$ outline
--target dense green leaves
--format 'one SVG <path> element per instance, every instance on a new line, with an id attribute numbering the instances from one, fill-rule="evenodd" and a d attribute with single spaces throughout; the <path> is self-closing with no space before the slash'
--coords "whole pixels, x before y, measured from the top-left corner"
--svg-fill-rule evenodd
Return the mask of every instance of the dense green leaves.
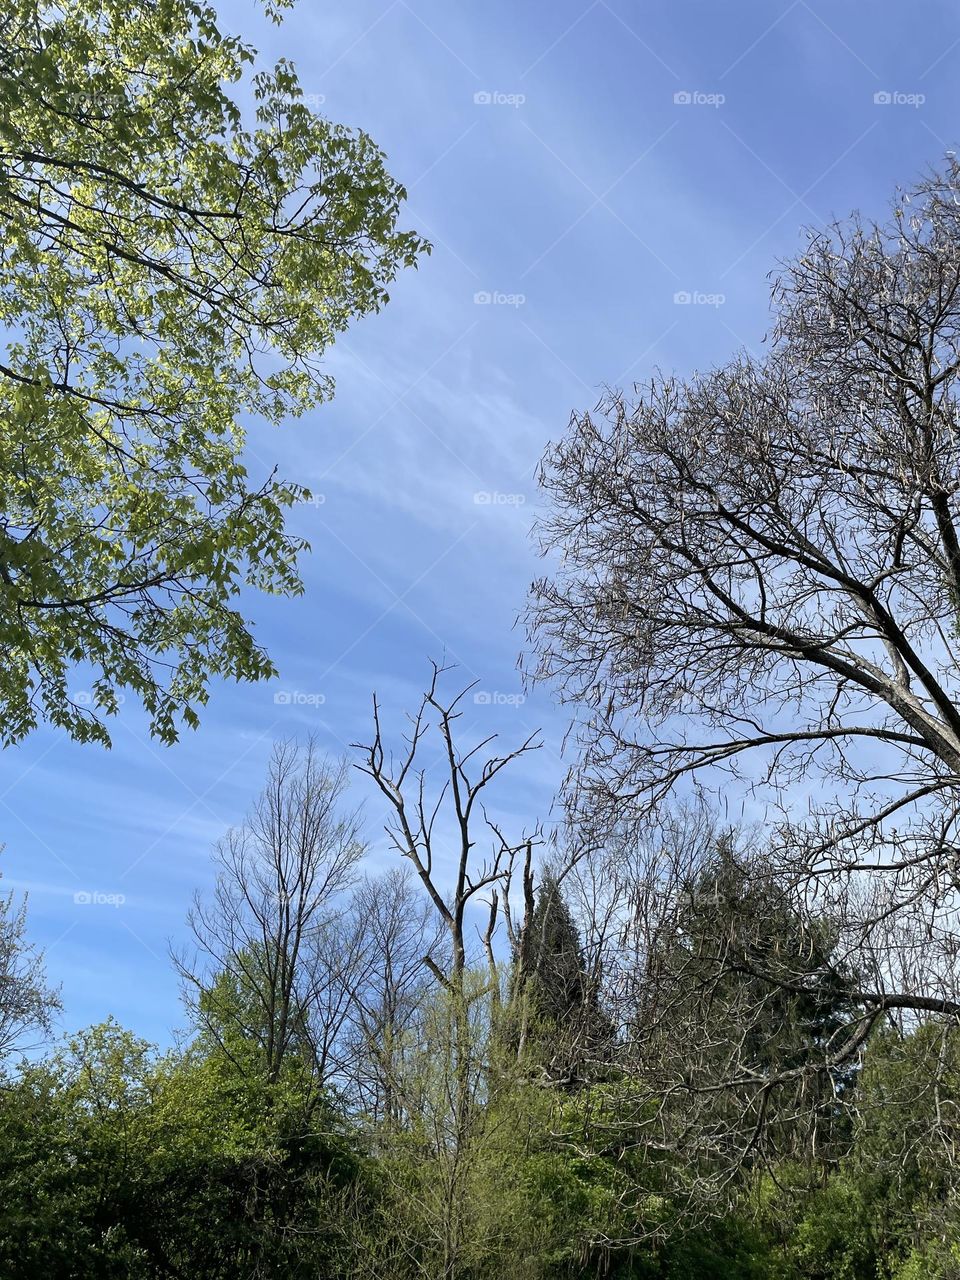
<path id="1" fill-rule="evenodd" d="M 0 1114 L 0 1270 L 4 1275 L 72 1277 L 251 1276 L 264 1274 L 331 1277 L 343 1245 L 339 1222 L 345 1197 L 352 1198 L 362 1167 L 331 1112 L 317 1117 L 311 1130 L 303 1130 L 296 1094 L 284 1086 L 239 1075 L 224 1056 L 188 1054 L 163 1059 L 134 1037 L 110 1022 L 78 1036 L 48 1063 L 26 1069 L 7 1093 Z"/>
<path id="2" fill-rule="evenodd" d="M 181 721 L 193 726 L 211 675 L 257 681 L 274 670 L 236 606 L 242 586 L 289 594 L 301 590 L 295 560 L 305 544 L 285 531 L 284 514 L 306 491 L 273 477 L 253 482 L 243 461 L 244 423 L 251 414 L 271 424 L 303 413 L 332 394 L 321 356 L 354 317 L 380 309 L 398 269 L 415 263 L 425 242 L 396 226 L 404 191 L 386 172 L 383 156 L 368 136 L 320 119 L 305 106 L 295 73 L 287 62 L 243 80 L 255 57 L 250 47 L 218 30 L 213 10 L 197 0 L 79 0 L 62 9 L 34 0 L 13 0 L 0 19 L 0 244 L 0 640 L 5 656 L 0 684 L 0 734 L 15 742 L 45 717 L 80 739 L 110 740 L 104 721 L 127 689 L 145 703 L 155 735 L 173 741 Z"/>

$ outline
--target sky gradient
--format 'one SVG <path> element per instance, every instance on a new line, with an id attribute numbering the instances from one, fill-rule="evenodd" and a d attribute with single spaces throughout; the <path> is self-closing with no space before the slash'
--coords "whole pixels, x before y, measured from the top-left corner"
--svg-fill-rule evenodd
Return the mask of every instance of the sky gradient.
<path id="1" fill-rule="evenodd" d="M 722 6 L 688 1 L 455 5 L 432 0 L 302 2 L 278 28 L 247 4 L 221 7 L 222 25 L 257 45 L 263 63 L 292 58 L 309 101 L 331 118 L 369 131 L 410 193 L 403 221 L 433 241 L 433 255 L 397 283 L 386 311 L 364 321 L 329 353 L 337 398 L 308 419 L 250 433 L 250 468 L 258 476 L 273 466 L 317 495 L 292 518 L 313 549 L 302 565 L 307 592 L 297 601 L 250 597 L 245 607 L 282 674 L 272 685 L 216 686 L 199 728 L 170 749 L 149 740 L 143 715 L 127 703 L 113 727 L 114 750 L 75 744 L 46 728 L 0 758 L 0 864 L 7 887 L 30 891 L 29 936 L 47 949 L 49 975 L 63 990 L 65 1031 L 112 1016 L 161 1043 L 183 1022 L 167 945 L 180 941 L 191 894 L 210 883 L 210 845 L 243 815 L 261 783 L 273 740 L 313 732 L 332 754 L 367 736 L 372 690 L 381 695 L 389 728 L 417 701 L 433 657 L 459 663 L 463 682 L 479 681 L 463 721 L 467 736 L 499 731 L 510 745 L 542 725 L 545 745 L 506 780 L 497 808 L 514 829 L 545 819 L 566 765 L 561 748 L 566 718 L 544 689 L 524 697 L 516 666 L 524 636 L 516 621 L 540 564 L 530 532 L 537 508 L 536 467 L 546 443 L 560 435 L 571 410 L 592 407 L 603 388 L 646 379 L 655 368 L 686 374 L 761 347 L 768 322 L 768 273 L 800 247 L 800 230 L 850 213 L 882 218 L 896 184 L 908 183 L 958 142 L 960 10 L 942 0 L 906 6 L 885 0 L 739 0 Z M 375 860 L 392 857 L 380 838 L 383 809 L 358 776 Z"/>

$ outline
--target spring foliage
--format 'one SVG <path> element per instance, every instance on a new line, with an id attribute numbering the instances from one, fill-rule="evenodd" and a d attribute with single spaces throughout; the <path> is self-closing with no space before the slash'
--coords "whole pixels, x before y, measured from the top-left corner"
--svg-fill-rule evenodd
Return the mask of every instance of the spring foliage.
<path id="1" fill-rule="evenodd" d="M 0 534 L 0 723 L 5 741 L 17 741 L 45 717 L 79 739 L 110 743 L 105 721 L 126 689 L 143 701 L 157 737 L 172 742 L 181 723 L 195 725 L 211 676 L 258 681 L 275 670 L 236 605 L 244 586 L 287 595 L 301 590 L 295 562 L 305 543 L 285 530 L 285 512 L 309 494 L 298 484 L 250 477 L 244 459 L 245 425 L 252 418 L 274 425 L 312 409 L 333 392 L 321 358 L 354 318 L 379 310 L 398 271 L 415 263 L 426 244 L 396 225 L 404 194 L 368 135 L 331 123 L 309 109 L 290 63 L 255 72 L 253 49 L 218 29 L 213 9 L 197 0 L 81 0 L 59 8 L 33 0 L 11 0 L 0 19 Z M 88 698 L 71 697 L 69 679 L 79 663 L 87 673 Z"/>

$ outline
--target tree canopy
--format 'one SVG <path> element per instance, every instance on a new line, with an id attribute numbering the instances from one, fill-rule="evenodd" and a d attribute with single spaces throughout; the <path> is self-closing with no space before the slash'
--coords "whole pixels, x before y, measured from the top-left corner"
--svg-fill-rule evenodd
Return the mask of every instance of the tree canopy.
<path id="1" fill-rule="evenodd" d="M 296 560 L 305 543 L 285 530 L 285 512 L 308 494 L 298 483 L 249 476 L 243 448 L 250 419 L 276 424 L 315 407 L 333 392 L 321 357 L 355 317 L 380 309 L 395 275 L 427 249 L 420 237 L 397 226 L 404 188 L 387 173 L 383 155 L 366 134 L 326 121 L 308 108 L 291 64 L 253 71 L 254 49 L 218 29 L 213 9 L 197 0 L 80 0 L 65 7 L 13 0 L 0 19 L 0 425 L 0 642 L 6 655 L 0 682 L 0 734 L 12 743 L 45 718 L 77 738 L 110 743 L 105 720 L 129 689 L 149 711 L 153 733 L 169 743 L 182 723 L 195 725 L 211 676 L 257 681 L 275 672 L 237 606 L 243 586 L 287 594 L 300 591 Z M 90 685 L 86 700 L 71 695 L 70 678 L 79 667 Z"/>

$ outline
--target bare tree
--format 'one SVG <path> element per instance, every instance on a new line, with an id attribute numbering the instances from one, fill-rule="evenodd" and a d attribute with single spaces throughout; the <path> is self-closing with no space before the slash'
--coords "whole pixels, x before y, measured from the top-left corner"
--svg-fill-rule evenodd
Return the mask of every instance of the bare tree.
<path id="1" fill-rule="evenodd" d="M 420 1096 L 419 1114 L 414 1122 L 436 1175 L 437 1199 L 428 1216 L 438 1255 L 437 1274 L 449 1280 L 462 1272 L 469 1233 L 469 1161 L 484 1128 L 484 1108 L 478 1104 L 490 1084 L 488 1044 L 501 986 L 495 939 L 502 911 L 501 897 L 522 854 L 528 875 L 536 833 L 511 840 L 484 807 L 487 789 L 507 766 L 537 748 L 536 733 L 503 755 L 484 754 L 497 735 L 491 735 L 466 748 L 459 745 L 456 732 L 472 683 L 446 699 L 439 687 L 448 669 L 432 663 L 432 677 L 416 713 L 410 716 L 403 747 L 394 756 L 384 744 L 379 705 L 375 696 L 373 742 L 362 746 L 362 771 L 373 778 L 393 812 L 386 831 L 395 851 L 408 860 L 422 883 L 445 936 L 443 950 L 425 950 L 421 960 L 438 982 L 425 1004 L 424 1042 L 413 1056 L 411 1077 Z M 489 841 L 486 857 L 476 857 L 478 834 L 485 831 Z M 429 765 L 433 763 L 442 780 L 434 788 L 428 784 Z M 484 958 L 489 973 L 479 974 L 471 969 L 477 957 Z M 479 946 L 472 948 L 469 927 L 476 926 Z"/>
<path id="2" fill-rule="evenodd" d="M 53 1017 L 60 1007 L 59 993 L 47 986 L 42 954 L 28 942 L 26 935 L 26 896 L 17 902 L 12 891 L 5 895 L 0 894 L 0 1064 L 12 1052 L 25 1046 L 28 1035 L 37 1035 L 42 1039 L 50 1033 Z"/>
<path id="3" fill-rule="evenodd" d="M 684 382 L 660 376 L 630 398 L 612 391 L 594 413 L 574 415 L 568 435 L 545 458 L 542 479 L 555 504 L 544 530 L 545 544 L 563 553 L 558 570 L 536 585 L 532 616 L 541 674 L 590 707 L 583 726 L 583 762 L 570 793 L 573 812 L 584 821 L 641 822 L 669 793 L 688 786 L 754 798 L 776 817 L 780 874 L 801 888 L 806 905 L 842 921 L 841 945 L 866 977 L 846 1039 L 837 1039 L 837 1054 L 855 1054 L 877 1019 L 898 1011 L 960 1017 L 956 888 L 960 871 L 960 726 L 958 650 L 960 595 L 960 437 L 957 394 L 960 371 L 960 166 L 953 160 L 895 201 L 892 220 L 882 226 L 852 220 L 809 235 L 803 255 L 787 266 L 774 288 L 775 324 L 770 351 Z"/>
<path id="4" fill-rule="evenodd" d="M 464 750 L 455 739 L 455 724 L 463 716 L 462 702 L 476 685 L 470 683 L 449 700 L 442 701 L 438 686 L 449 669 L 433 663 L 431 681 L 416 713 L 408 717 L 410 727 L 401 750 L 396 756 L 385 748 L 377 698 L 373 702 L 374 734 L 372 744 L 356 744 L 364 754 L 361 770 L 373 778 L 394 813 L 385 830 L 394 848 L 412 864 L 449 935 L 450 962 L 445 971 L 429 953 L 423 960 L 442 984 L 459 988 L 468 960 L 468 909 L 485 901 L 489 914 L 483 943 L 489 963 L 496 969 L 492 943 L 500 906 L 500 895 L 520 854 L 529 852 L 540 834 L 526 835 L 510 842 L 482 805 L 486 790 L 508 765 L 539 747 L 536 732 L 504 756 L 490 755 L 471 772 L 468 768 L 497 737 L 492 734 Z M 444 780 L 432 794 L 427 786 L 427 769 L 422 765 L 427 735 L 437 740 L 441 752 L 438 767 Z M 490 839 L 489 854 L 478 862 L 474 854 L 478 825 L 486 828 Z"/>
<path id="5" fill-rule="evenodd" d="M 433 980 L 424 963 L 424 955 L 432 955 L 444 966 L 447 931 L 437 916 L 431 903 L 418 892 L 406 867 L 393 867 L 377 876 L 366 876 L 355 891 L 352 912 L 364 939 L 364 963 L 360 979 L 354 989 L 351 1009 L 353 1078 L 362 1111 L 375 1123 L 386 1127 L 401 1125 L 418 1110 L 420 1098 L 409 1096 L 408 1056 L 420 1041 L 425 998 Z"/>
<path id="6" fill-rule="evenodd" d="M 303 1029 L 298 1036 L 302 1051 L 308 1056 L 315 1078 L 348 1098 L 354 1097 L 357 1072 L 357 1047 L 353 1033 L 359 992 L 372 962 L 368 923 L 352 907 L 352 899 L 337 894 L 334 907 L 312 933 L 302 956 L 302 972 L 297 984 L 299 1016 Z"/>
<path id="7" fill-rule="evenodd" d="M 218 877 L 209 901 L 198 894 L 187 919 L 195 941 L 195 955 L 174 957 L 202 1026 L 230 1051 L 232 1037 L 256 1045 L 268 1078 L 276 1079 L 295 1049 L 323 1082 L 335 1067 L 334 1043 L 346 1022 L 350 992 L 360 951 L 355 938 L 336 922 L 364 851 L 358 812 L 345 807 L 348 765 L 326 759 L 312 740 L 303 745 L 283 741 L 275 747 L 265 787 L 242 826 L 229 831 L 215 849 Z"/>

